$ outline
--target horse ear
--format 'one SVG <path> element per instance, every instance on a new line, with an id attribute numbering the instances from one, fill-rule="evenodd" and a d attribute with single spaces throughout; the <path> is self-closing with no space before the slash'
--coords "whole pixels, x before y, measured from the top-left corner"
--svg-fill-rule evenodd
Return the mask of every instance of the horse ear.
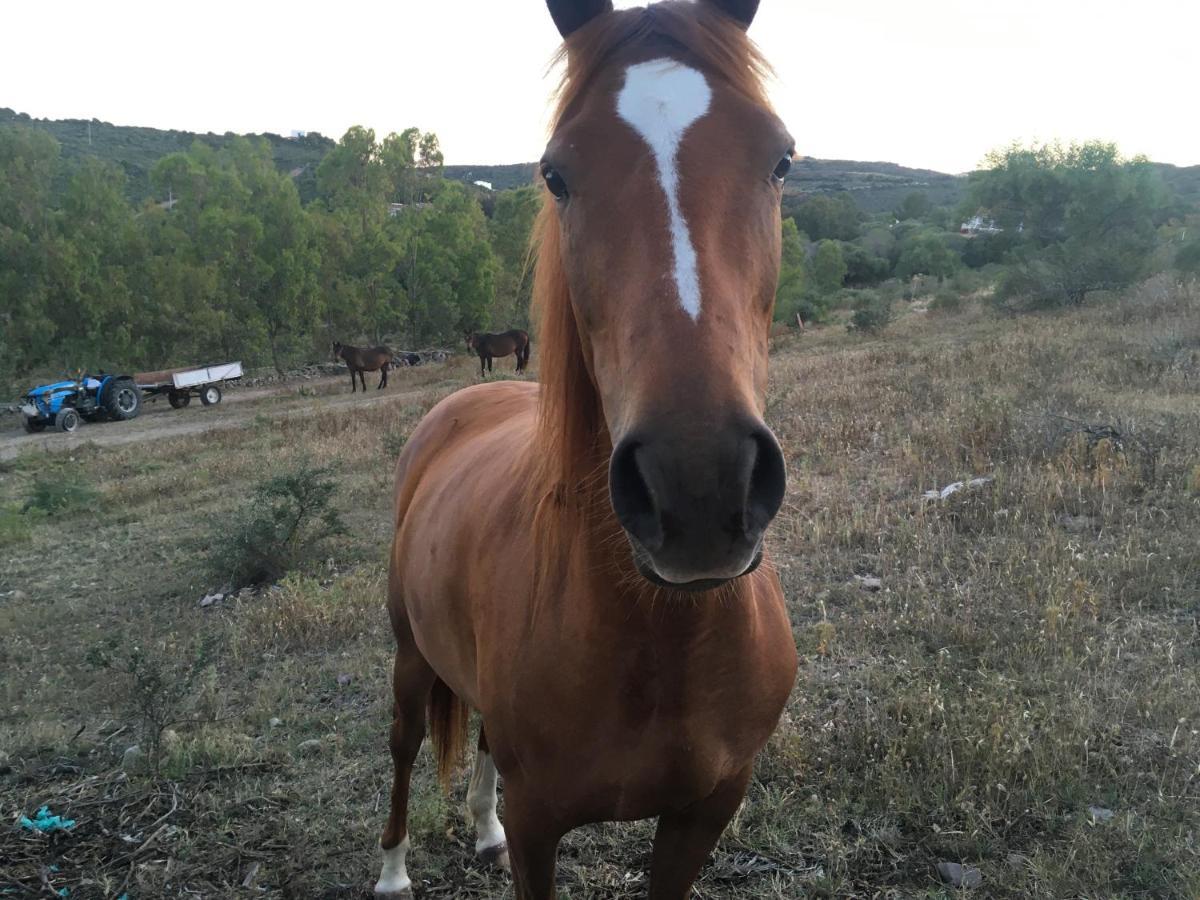
<path id="1" fill-rule="evenodd" d="M 759 0 L 700 0 L 708 5 L 717 9 L 733 19 L 744 29 L 748 29 L 756 15 L 759 5 Z"/>
<path id="2" fill-rule="evenodd" d="M 613 10 L 612 0 L 547 0 L 548 9 L 560 33 L 564 39 L 599 15 Z"/>

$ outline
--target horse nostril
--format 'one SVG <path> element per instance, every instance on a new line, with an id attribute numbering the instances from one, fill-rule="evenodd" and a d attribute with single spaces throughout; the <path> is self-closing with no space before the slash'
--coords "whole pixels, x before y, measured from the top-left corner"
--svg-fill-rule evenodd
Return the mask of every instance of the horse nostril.
<path id="1" fill-rule="evenodd" d="M 752 434 L 746 452 L 753 454 L 744 512 L 744 527 L 747 534 L 757 537 L 764 531 L 781 507 L 786 487 L 786 475 L 782 452 L 772 432 L 764 426 L 758 426 Z"/>
<path id="2" fill-rule="evenodd" d="M 625 440 L 614 450 L 610 464 L 610 490 L 614 511 L 622 526 L 647 550 L 654 552 L 663 546 L 663 532 L 659 507 L 643 470 L 645 450 L 636 440 Z"/>

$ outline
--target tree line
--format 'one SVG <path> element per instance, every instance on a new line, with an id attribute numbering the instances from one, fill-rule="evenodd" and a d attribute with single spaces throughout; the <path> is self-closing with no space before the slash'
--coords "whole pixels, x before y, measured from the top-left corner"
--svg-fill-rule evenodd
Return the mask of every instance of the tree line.
<path id="1" fill-rule="evenodd" d="M 983 167 L 969 175 L 964 200 L 955 207 L 935 206 L 924 193 L 915 190 L 888 214 L 868 216 L 858 209 L 850 193 L 785 197 L 783 269 L 776 316 L 783 321 L 824 318 L 834 306 L 889 302 L 897 294 L 911 296 L 913 280 L 955 285 L 958 292 L 987 286 L 996 305 L 1012 310 L 1081 304 L 1091 295 L 1120 290 L 1155 271 L 1175 269 L 1182 277 L 1200 276 L 1200 208 L 1191 197 L 1169 189 L 1158 168 L 1143 158 L 1125 158 L 1112 143 L 1090 142 L 1073 145 L 1013 145 L 989 154 Z"/>
<path id="2" fill-rule="evenodd" d="M 530 277 L 527 243 L 540 196 L 532 187 L 494 195 L 441 178 L 442 156 L 436 135 L 415 128 L 377 140 L 370 129 L 352 127 L 316 167 L 316 196 L 304 205 L 291 175 L 278 170 L 268 142 L 237 137 L 216 148 L 200 141 L 155 163 L 150 174 L 155 199 L 132 203 L 121 167 L 92 157 L 68 164 L 55 138 L 37 128 L 5 126 L 0 135 L 0 381 L 23 381 L 29 373 L 59 373 L 77 368 L 124 370 L 229 359 L 282 369 L 326 355 L 330 340 L 384 342 L 414 348 L 450 342 L 470 328 L 527 326 Z"/>
<path id="3" fill-rule="evenodd" d="M 370 129 L 353 127 L 325 154 L 306 183 L 313 197 L 302 203 L 295 172 L 283 172 L 264 139 L 229 138 L 216 147 L 200 141 L 156 161 L 149 174 L 154 200 L 131 201 L 121 167 L 92 157 L 66 161 L 54 137 L 37 128 L 6 124 L 0 137 L 0 383 L 79 368 L 125 370 L 229 359 L 280 369 L 324 357 L 333 338 L 415 348 L 457 341 L 467 328 L 528 327 L 533 268 L 528 238 L 541 201 L 536 186 L 492 192 L 445 180 L 437 136 L 414 128 L 378 139 Z M 1080 303 L 1096 291 L 1117 290 L 1157 268 L 1200 275 L 1200 213 L 1193 200 L 1172 193 L 1146 160 L 1123 158 L 1111 143 L 1011 147 L 990 154 L 985 167 L 970 176 L 965 199 L 958 208 L 938 207 L 917 190 L 887 214 L 866 215 L 849 194 L 785 195 L 778 320 L 821 320 L 837 305 L 887 304 L 922 279 L 969 288 L 992 285 L 996 302 L 1012 308 Z M 959 225 L 974 218 L 982 227 L 964 234 Z"/>

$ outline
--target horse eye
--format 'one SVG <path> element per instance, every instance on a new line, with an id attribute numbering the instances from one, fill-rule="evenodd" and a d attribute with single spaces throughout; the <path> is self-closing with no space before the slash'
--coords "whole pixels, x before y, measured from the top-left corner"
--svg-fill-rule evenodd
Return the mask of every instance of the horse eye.
<path id="1" fill-rule="evenodd" d="M 793 162 L 791 152 L 780 160 L 773 173 L 773 177 L 779 181 L 783 181 L 789 173 Z"/>
<path id="2" fill-rule="evenodd" d="M 555 198 L 561 200 L 565 199 L 568 194 L 566 183 L 558 172 L 546 163 L 541 166 L 541 174 L 548 188 Z"/>

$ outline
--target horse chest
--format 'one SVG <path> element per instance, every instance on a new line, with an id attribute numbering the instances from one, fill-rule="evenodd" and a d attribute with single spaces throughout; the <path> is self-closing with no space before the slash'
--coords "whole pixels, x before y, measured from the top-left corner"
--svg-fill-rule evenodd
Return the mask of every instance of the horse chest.
<path id="1" fill-rule="evenodd" d="M 752 658 L 704 647 L 680 648 L 648 640 L 613 652 L 576 652 L 568 669 L 535 667 L 536 675 L 521 677 L 514 686 L 514 708 L 546 710 L 543 728 L 536 716 L 520 734 L 504 728 L 513 765 L 544 780 L 552 795 L 580 821 L 640 819 L 682 808 L 713 793 L 718 786 L 748 766 L 773 729 L 791 682 L 791 667 L 763 665 L 762 657 Z"/>

